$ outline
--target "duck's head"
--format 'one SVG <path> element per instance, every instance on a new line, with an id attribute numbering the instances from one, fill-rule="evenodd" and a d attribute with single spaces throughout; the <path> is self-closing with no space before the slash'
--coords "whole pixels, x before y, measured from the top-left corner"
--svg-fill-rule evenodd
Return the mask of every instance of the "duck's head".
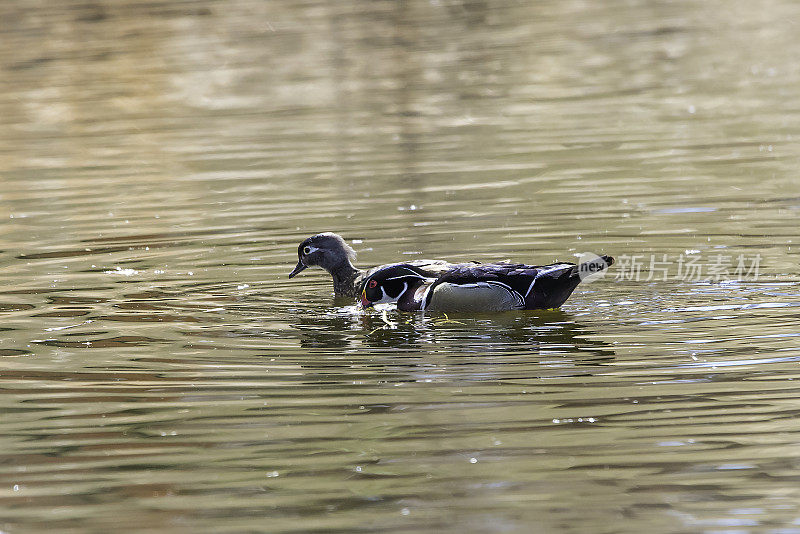
<path id="1" fill-rule="evenodd" d="M 360 303 L 363 308 L 368 308 L 380 303 L 391 303 L 396 302 L 408 292 L 414 290 L 427 279 L 411 266 L 404 264 L 396 264 L 379 269 L 365 278 L 362 285 Z"/>
<path id="2" fill-rule="evenodd" d="M 298 247 L 298 263 L 289 275 L 290 279 L 308 267 L 318 266 L 331 273 L 348 265 L 352 267 L 351 262 L 355 260 L 356 252 L 344 240 L 341 236 L 328 232 L 315 235 L 304 240 Z"/>

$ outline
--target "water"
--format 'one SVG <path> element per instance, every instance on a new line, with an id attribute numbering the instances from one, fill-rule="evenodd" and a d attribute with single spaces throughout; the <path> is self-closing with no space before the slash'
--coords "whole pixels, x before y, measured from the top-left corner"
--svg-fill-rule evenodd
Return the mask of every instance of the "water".
<path id="1" fill-rule="evenodd" d="M 7 2 L 0 5 L 0 252 L 0 529 L 4 532 L 689 532 L 800 532 L 798 285 L 798 62 L 798 4 L 789 1 L 747 2 L 352 2 Z M 332 297 L 329 277 L 311 269 L 288 281 L 300 240 L 324 229 L 339 232 L 355 245 L 362 267 L 403 258 L 498 259 L 546 263 L 587 251 L 616 255 L 618 263 L 605 279 L 580 287 L 561 310 L 481 316 L 429 316 L 364 314 Z M 736 276 L 739 259 L 751 275 Z"/>

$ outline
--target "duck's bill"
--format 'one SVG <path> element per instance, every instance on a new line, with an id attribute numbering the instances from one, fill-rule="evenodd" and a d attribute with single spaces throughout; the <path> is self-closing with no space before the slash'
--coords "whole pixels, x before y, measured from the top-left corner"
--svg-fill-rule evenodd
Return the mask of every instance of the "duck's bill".
<path id="1" fill-rule="evenodd" d="M 291 278 L 295 276 L 307 268 L 307 266 L 300 261 L 299 260 L 295 268 L 289 273 L 288 278 Z"/>
<path id="2" fill-rule="evenodd" d="M 368 300 L 366 296 L 366 292 L 362 291 L 360 302 L 361 307 L 365 309 L 373 307 L 373 303 Z"/>

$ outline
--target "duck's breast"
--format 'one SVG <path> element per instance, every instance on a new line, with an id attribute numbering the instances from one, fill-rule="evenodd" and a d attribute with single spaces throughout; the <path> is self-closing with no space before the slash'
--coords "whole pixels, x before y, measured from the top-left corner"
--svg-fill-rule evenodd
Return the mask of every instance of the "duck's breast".
<path id="1" fill-rule="evenodd" d="M 426 310 L 445 312 L 470 312 L 499 311 L 519 309 L 524 308 L 524 301 L 519 294 L 505 284 L 497 282 L 479 282 L 458 284 L 443 282 L 432 287 L 433 294 L 428 296 Z"/>

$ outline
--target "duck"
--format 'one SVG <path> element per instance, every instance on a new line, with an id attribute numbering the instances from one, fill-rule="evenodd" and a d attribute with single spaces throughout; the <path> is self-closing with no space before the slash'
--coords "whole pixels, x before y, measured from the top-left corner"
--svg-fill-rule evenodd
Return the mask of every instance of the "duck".
<path id="1" fill-rule="evenodd" d="M 352 264 L 356 259 L 356 252 L 341 236 L 332 232 L 324 232 L 312 236 L 302 241 L 298 247 L 298 263 L 288 276 L 290 279 L 310 267 L 319 267 L 325 269 L 332 277 L 335 296 L 357 299 L 365 278 L 378 270 L 400 264 L 386 264 L 364 270 L 356 267 Z M 435 278 L 451 269 L 457 265 L 443 260 L 433 260 L 421 259 L 401 263 L 414 269 L 423 276 Z"/>
<path id="2" fill-rule="evenodd" d="M 607 269 L 615 260 L 610 256 L 598 256 L 593 259 L 578 265 L 571 263 L 557 263 L 541 266 L 535 266 L 518 263 L 498 263 L 454 266 L 438 276 L 431 276 L 415 266 L 407 263 L 387 266 L 375 270 L 364 278 L 359 303 L 365 310 L 379 303 L 396 303 L 398 310 L 405 312 L 423 311 L 475 313 L 558 308 L 567 300 L 584 277 Z"/>

